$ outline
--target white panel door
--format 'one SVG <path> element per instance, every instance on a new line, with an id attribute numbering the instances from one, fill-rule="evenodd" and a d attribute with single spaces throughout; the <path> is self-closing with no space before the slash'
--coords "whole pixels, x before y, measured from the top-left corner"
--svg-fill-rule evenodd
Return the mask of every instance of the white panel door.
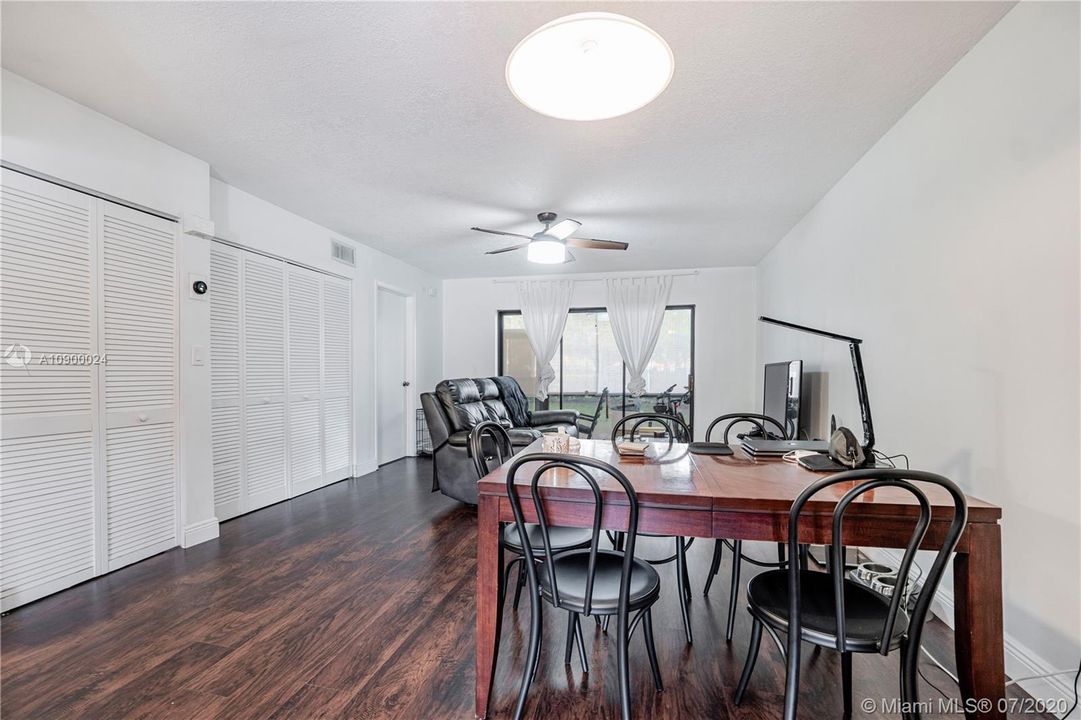
<path id="1" fill-rule="evenodd" d="M 94 576 L 95 572 L 94 477 L 94 397 L 97 380 L 94 368 L 84 360 L 98 350 L 93 331 L 94 244 L 93 207 L 88 196 L 4 169 L 0 199 L 0 298 L 3 308 L 0 325 L 0 447 L 0 609 L 4 611 Z"/>
<path id="2" fill-rule="evenodd" d="M 242 420 L 243 408 L 243 379 L 241 357 L 241 250 L 212 242 L 209 284 L 211 323 L 211 420 L 215 513 L 220 521 L 234 517 L 246 511 L 242 498 L 244 469 L 244 437 Z"/>
<path id="3" fill-rule="evenodd" d="M 284 262 L 251 253 L 242 253 L 243 274 L 242 311 L 242 339 L 244 390 L 244 421 L 246 510 L 256 509 L 288 498 L 286 471 L 285 368 L 285 329 Z"/>
<path id="4" fill-rule="evenodd" d="M 333 482 L 352 476 L 352 457 L 351 328 L 351 289 L 348 281 L 326 276 L 323 280 L 323 406 L 325 482 Z"/>
<path id="5" fill-rule="evenodd" d="M 380 288 L 377 293 L 376 356 L 377 446 L 377 461 L 380 465 L 400 459 L 406 455 L 406 442 L 405 413 L 407 388 L 405 384 L 407 375 L 406 362 L 406 297 Z"/>
<path id="6" fill-rule="evenodd" d="M 288 434 L 290 495 L 294 496 L 324 485 L 321 388 L 322 384 L 321 294 L 322 284 L 321 276 L 313 271 L 290 265 L 287 272 L 288 282 L 287 357 L 288 391 Z"/>
<path id="7" fill-rule="evenodd" d="M 106 358 L 104 369 L 105 451 L 105 554 L 109 571 L 177 545 L 176 424 L 176 314 L 175 223 L 121 206 L 102 201 L 99 221 L 102 252 L 102 348 Z"/>

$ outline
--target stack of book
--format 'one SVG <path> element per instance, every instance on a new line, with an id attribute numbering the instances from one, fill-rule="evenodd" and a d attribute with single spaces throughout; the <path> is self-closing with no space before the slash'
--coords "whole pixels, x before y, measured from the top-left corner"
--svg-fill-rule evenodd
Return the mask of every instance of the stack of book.
<path id="1" fill-rule="evenodd" d="M 649 445 L 647 442 L 637 442 L 621 441 L 616 443 L 617 452 L 621 455 L 632 456 L 644 456 Z"/>

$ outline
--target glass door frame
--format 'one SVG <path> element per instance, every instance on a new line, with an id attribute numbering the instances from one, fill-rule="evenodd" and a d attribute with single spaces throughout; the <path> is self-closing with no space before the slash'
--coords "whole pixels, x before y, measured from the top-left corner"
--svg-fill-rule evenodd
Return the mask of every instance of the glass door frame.
<path id="1" fill-rule="evenodd" d="M 689 428 L 693 438 L 694 428 L 694 418 L 697 408 L 696 375 L 695 371 L 696 337 L 696 306 L 692 304 L 674 304 L 666 306 L 665 311 L 674 310 L 690 310 L 690 366 L 689 391 L 691 395 L 691 407 L 688 419 Z M 504 374 L 504 338 L 505 318 L 509 316 L 522 315 L 521 310 L 497 310 L 497 368 L 500 375 Z M 563 377 L 563 340 L 561 336 L 558 353 L 560 387 L 558 393 L 560 400 L 560 409 L 562 409 L 563 397 L 562 381 Z M 607 313 L 607 307 L 587 307 L 571 308 L 568 313 Z M 621 396 L 626 403 L 627 370 L 625 362 L 622 362 L 622 379 Z M 533 399 L 536 410 L 549 410 L 549 402 Z"/>

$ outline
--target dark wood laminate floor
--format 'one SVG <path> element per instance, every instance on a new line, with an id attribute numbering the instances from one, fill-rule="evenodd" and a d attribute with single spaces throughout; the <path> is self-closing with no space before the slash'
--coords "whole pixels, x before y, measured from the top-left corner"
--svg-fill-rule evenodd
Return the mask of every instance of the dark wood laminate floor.
<path id="1" fill-rule="evenodd" d="M 343 482 L 223 524 L 220 539 L 186 550 L 174 550 L 12 612 L 3 618 L 0 633 L 0 712 L 7 718 L 472 718 L 474 669 L 475 511 L 430 492 L 430 462 L 404 460 L 365 477 Z M 723 642 L 729 569 L 726 562 L 708 600 L 700 595 L 713 546 L 700 540 L 690 550 L 695 645 L 685 646 L 674 590 L 674 565 L 660 567 L 666 589 L 653 615 L 666 691 L 654 693 L 640 636 L 631 645 L 636 718 L 776 718 L 780 712 L 783 666 L 767 638 L 744 705 L 737 709 L 729 699 L 742 665 L 750 625 L 743 610 L 732 645 Z M 618 718 L 617 682 L 610 639 L 587 624 L 592 672 L 584 677 L 575 659 L 569 669 L 561 661 L 566 618 L 547 612 L 541 676 L 531 692 L 527 715 L 532 718 Z M 833 652 L 806 657 L 800 717 L 840 718 L 839 665 Z M 508 717 L 517 690 L 528 612 L 506 622 L 494 700 L 495 717 Z M 896 696 L 897 658 L 855 657 L 856 714 L 862 699 Z M 927 634 L 927 646 L 952 664 L 952 640 L 946 627 L 936 621 Z M 957 693 L 944 674 L 928 664 L 926 674 L 947 693 Z M 642 541 L 658 555 L 668 549 L 663 540 Z M 923 698 L 940 697 L 924 683 Z M 887 713 L 861 713 L 866 717 L 895 717 Z"/>

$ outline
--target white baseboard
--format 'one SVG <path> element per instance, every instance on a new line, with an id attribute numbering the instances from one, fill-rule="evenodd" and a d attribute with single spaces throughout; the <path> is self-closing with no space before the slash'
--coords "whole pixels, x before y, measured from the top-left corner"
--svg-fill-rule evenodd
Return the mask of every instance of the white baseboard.
<path id="1" fill-rule="evenodd" d="M 354 470 L 353 477 L 359 477 L 373 473 L 379 468 L 378 463 L 374 460 L 354 466 Z"/>
<path id="2" fill-rule="evenodd" d="M 215 517 L 191 525 L 185 526 L 182 531 L 181 546 L 187 548 L 219 537 L 219 520 Z"/>
<path id="3" fill-rule="evenodd" d="M 1004 633 L 1005 670 L 1008 677 L 1015 678 L 1043 675 L 1060 670 L 1009 633 Z M 1056 677 L 1025 681 L 1017 684 L 1034 698 L 1052 701 L 1065 700 L 1072 704 L 1074 693 L 1071 684 L 1072 676 L 1062 675 Z M 953 590 L 940 585 L 931 605 L 931 613 L 955 631 L 954 613 L 955 607 Z M 880 548 L 860 548 L 861 552 L 872 561 L 891 565 L 896 568 L 901 562 L 901 554 L 895 550 Z"/>

